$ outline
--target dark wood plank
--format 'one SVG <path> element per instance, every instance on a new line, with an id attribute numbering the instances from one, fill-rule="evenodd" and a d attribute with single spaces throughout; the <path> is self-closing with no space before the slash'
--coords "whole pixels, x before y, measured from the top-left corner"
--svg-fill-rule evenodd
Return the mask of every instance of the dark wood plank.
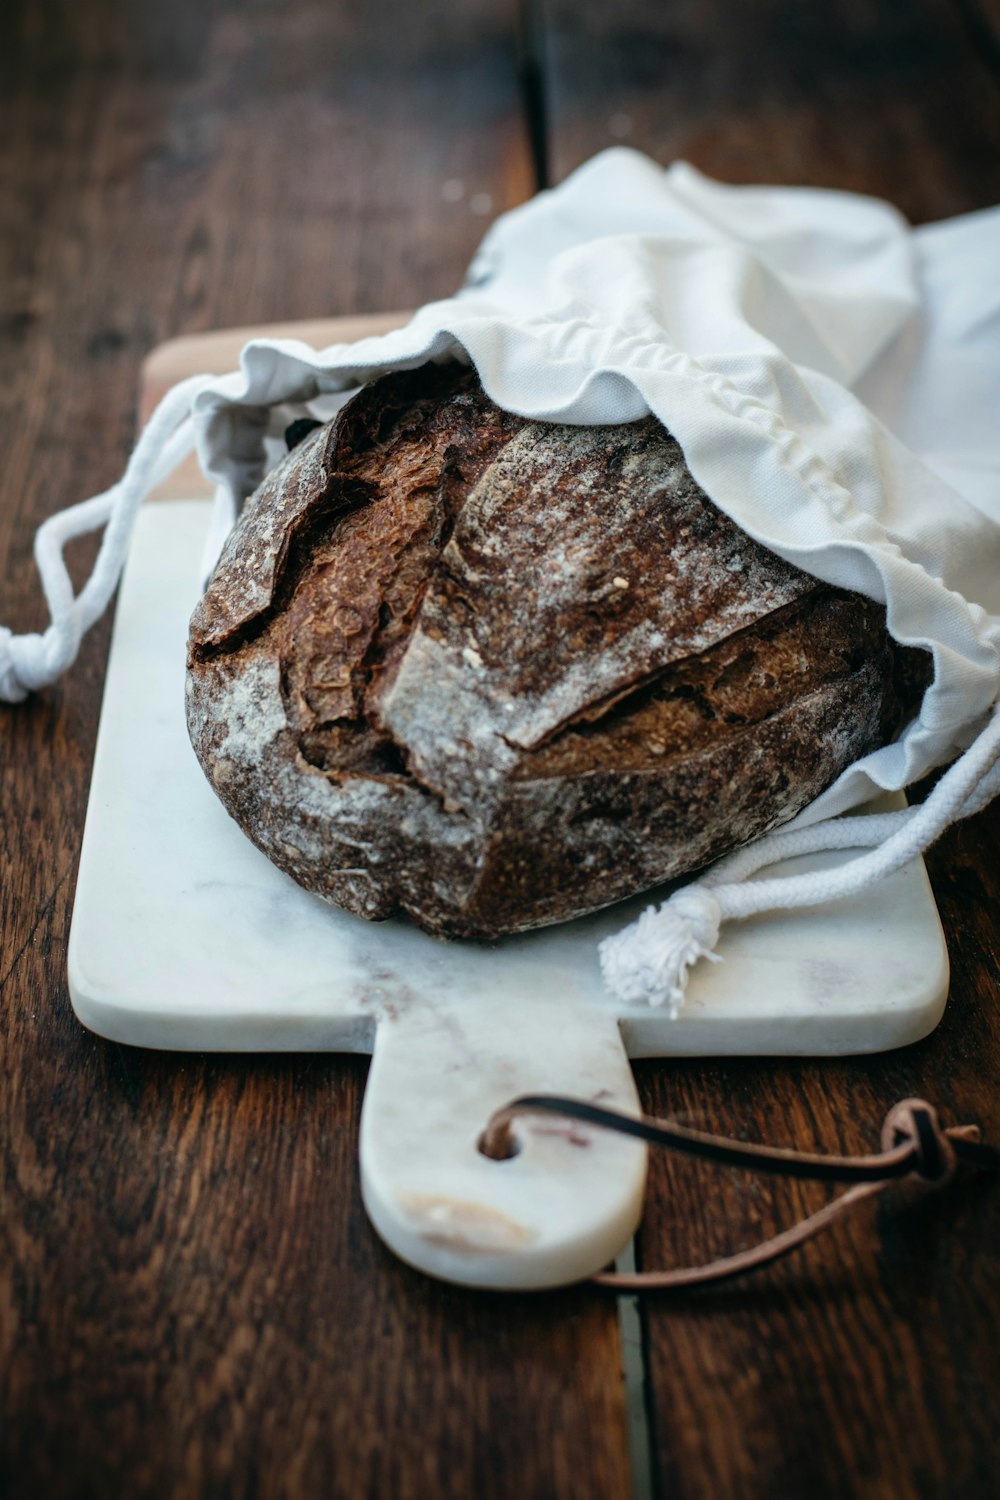
<path id="1" fill-rule="evenodd" d="M 65 683 L 18 709 L 0 708 L 1 974 L 0 1027 L 0 1489 L 6 1500 L 194 1497 L 622 1495 L 628 1486 L 615 1310 L 579 1292 L 547 1299 L 478 1297 L 427 1282 L 395 1262 L 376 1242 L 361 1210 L 355 1162 L 364 1063 L 339 1059 L 211 1058 L 153 1055 L 109 1045 L 84 1033 L 70 1014 L 65 984 L 66 940 L 107 642 L 104 624 Z M 29 553 L 35 524 L 55 507 L 95 491 L 118 475 L 131 440 L 140 358 L 163 337 L 223 324 L 410 306 L 453 288 L 491 213 L 531 190 L 506 7 L 483 1 L 392 9 L 371 3 L 107 0 L 10 0 L 0 20 L 6 190 L 0 199 L 0 391 L 6 438 L 0 497 L 3 622 L 24 630 L 43 621 Z"/>
<path id="2" fill-rule="evenodd" d="M 366 1068 L 353 1061 L 157 1056 L 110 1046 L 54 1022 L 39 1002 L 32 1029 L 49 1037 L 11 1109 L 5 1213 L 7 1249 L 15 1268 L 6 1288 L 20 1326 L 4 1386 L 5 1497 L 65 1496 L 427 1496 L 625 1493 L 618 1366 L 608 1333 L 609 1312 L 582 1291 L 542 1299 L 485 1297 L 435 1284 L 401 1267 L 376 1241 L 359 1206 L 356 1127 Z M 44 995 L 66 939 L 62 911 L 47 920 L 19 969 L 27 994 Z M 569 1479 L 576 1461 L 585 1465 L 578 1486 Z"/>
<path id="3" fill-rule="evenodd" d="M 626 143 L 665 163 L 681 157 L 723 181 L 812 185 L 885 195 L 916 222 L 952 215 L 1000 200 L 1000 97 L 996 86 L 998 53 L 984 39 L 992 22 L 978 0 L 927 0 L 874 4 L 869 0 L 833 0 L 823 5 L 789 4 L 784 0 L 670 0 L 629 0 L 610 6 L 587 0 L 539 0 L 545 16 L 545 47 L 549 85 L 550 158 L 556 181 L 604 146 Z M 969 17 L 984 17 L 978 29 Z"/>

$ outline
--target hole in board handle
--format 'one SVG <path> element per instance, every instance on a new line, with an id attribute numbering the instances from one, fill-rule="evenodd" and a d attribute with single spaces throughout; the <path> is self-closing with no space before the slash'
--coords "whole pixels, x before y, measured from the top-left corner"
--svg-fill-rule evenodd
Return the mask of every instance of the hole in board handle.
<path id="1" fill-rule="evenodd" d="M 512 1130 L 510 1120 L 502 1118 L 498 1121 L 491 1121 L 480 1135 L 477 1142 L 477 1148 L 480 1153 L 492 1161 L 499 1162 L 510 1160 L 518 1156 L 522 1149 L 522 1144 Z"/>

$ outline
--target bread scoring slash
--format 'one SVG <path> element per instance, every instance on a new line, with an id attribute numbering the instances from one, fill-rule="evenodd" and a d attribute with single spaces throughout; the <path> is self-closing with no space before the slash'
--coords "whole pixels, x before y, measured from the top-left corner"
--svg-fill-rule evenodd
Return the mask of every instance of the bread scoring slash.
<path id="1" fill-rule="evenodd" d="M 468 367 L 448 363 L 390 375 L 361 390 L 332 422 L 306 435 L 249 500 L 190 624 L 187 721 L 195 752 L 222 802 L 255 844 L 302 885 L 365 919 L 405 915 L 433 934 L 486 939 L 576 917 L 692 870 L 794 816 L 856 758 L 892 738 L 911 715 L 928 675 L 924 656 L 894 645 L 878 605 L 815 580 L 762 548 L 712 505 L 689 473 L 679 446 L 656 419 L 592 428 L 528 421 L 496 408 Z"/>

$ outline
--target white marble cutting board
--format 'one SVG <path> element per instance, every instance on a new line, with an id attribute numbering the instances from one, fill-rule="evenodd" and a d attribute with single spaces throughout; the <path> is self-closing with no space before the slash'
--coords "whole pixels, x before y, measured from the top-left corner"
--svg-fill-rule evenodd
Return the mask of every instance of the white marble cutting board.
<path id="1" fill-rule="evenodd" d="M 616 1007 L 602 987 L 595 950 L 599 937 L 630 919 L 649 898 L 491 948 L 439 942 L 401 923 L 366 924 L 301 891 L 248 842 L 215 799 L 188 745 L 183 716 L 184 646 L 209 506 L 202 501 L 163 501 L 142 511 L 118 603 L 70 938 L 69 979 L 73 1005 L 84 1025 L 120 1042 L 157 1048 L 230 1051 L 307 1050 L 373 1052 L 360 1133 L 362 1189 L 369 1216 L 386 1242 L 409 1263 L 443 1278 L 478 1286 L 541 1287 L 576 1279 L 610 1262 L 626 1242 L 641 1216 L 646 1150 L 634 1142 L 551 1120 L 519 1123 L 520 1154 L 498 1164 L 477 1151 L 478 1135 L 493 1108 L 524 1092 L 566 1092 L 635 1112 L 639 1110 L 627 1056 L 856 1053 L 896 1047 L 927 1035 L 942 1015 L 949 980 L 943 936 L 923 867 L 918 861 L 862 898 L 817 911 L 759 917 L 724 932 L 721 964 L 699 966 L 690 978 L 688 1005 L 678 1020 L 642 1007 Z M 797 865 L 844 858 L 827 854 Z"/>

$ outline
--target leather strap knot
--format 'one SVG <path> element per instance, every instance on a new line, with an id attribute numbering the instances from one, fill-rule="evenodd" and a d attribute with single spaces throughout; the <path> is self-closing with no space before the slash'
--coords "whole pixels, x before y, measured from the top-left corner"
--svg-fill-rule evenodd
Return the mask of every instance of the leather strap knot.
<path id="1" fill-rule="evenodd" d="M 918 1098 L 909 1098 L 894 1105 L 887 1115 L 882 1128 L 881 1141 L 883 1152 L 890 1153 L 905 1143 L 911 1147 L 912 1153 L 911 1171 L 929 1185 L 940 1187 L 951 1181 L 957 1169 L 957 1155 L 948 1134 L 941 1125 L 935 1108 L 926 1101 Z"/>

